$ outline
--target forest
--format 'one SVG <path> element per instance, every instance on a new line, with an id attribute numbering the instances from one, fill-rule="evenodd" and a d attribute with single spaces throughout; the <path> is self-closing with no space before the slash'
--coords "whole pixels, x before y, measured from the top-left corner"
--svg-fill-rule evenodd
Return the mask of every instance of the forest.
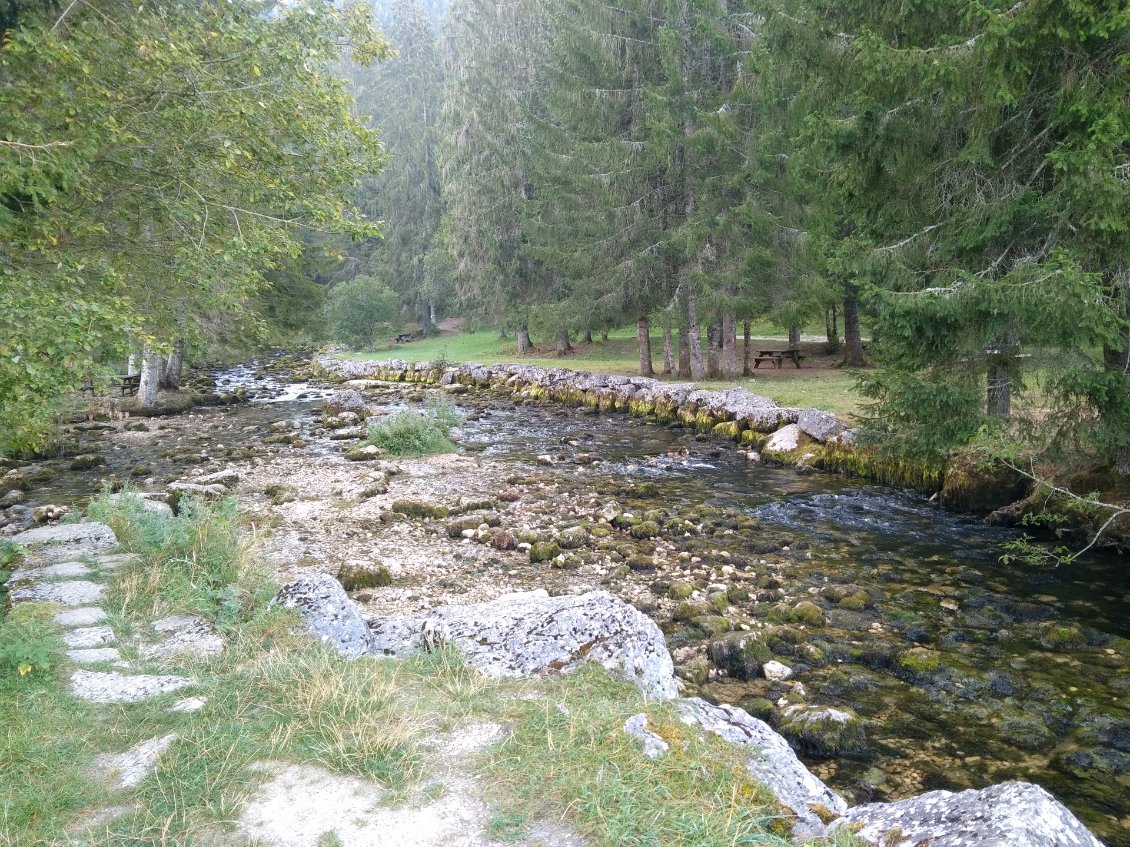
<path id="1" fill-rule="evenodd" d="M 105 362 L 137 352 L 145 390 L 161 377 L 175 385 L 184 351 L 337 338 L 359 349 L 410 321 L 427 331 L 441 314 L 511 335 L 520 357 L 536 338 L 567 354 L 571 344 L 626 325 L 637 327 L 640 374 L 662 371 L 694 380 L 740 374 L 740 329 L 765 319 L 787 330 L 795 346 L 801 326 L 821 326 L 872 401 L 865 430 L 890 453 L 933 462 L 969 444 L 1019 466 L 1038 460 L 1101 468 L 1121 482 L 1130 471 L 1130 10 L 1118 0 L 863 2 L 856 0 L 629 0 L 623 3 L 457 0 L 449 5 L 401 0 L 376 5 L 205 3 L 193 5 L 11 0 L 4 6 L 0 138 L 0 307 L 0 429 L 8 449 L 42 448 L 55 401 Z"/>

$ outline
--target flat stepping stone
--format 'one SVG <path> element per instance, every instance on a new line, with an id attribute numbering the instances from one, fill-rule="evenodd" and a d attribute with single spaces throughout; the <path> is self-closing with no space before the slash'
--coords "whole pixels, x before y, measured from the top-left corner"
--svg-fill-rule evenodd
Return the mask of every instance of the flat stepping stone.
<path id="1" fill-rule="evenodd" d="M 122 662 L 122 658 L 117 648 L 107 647 L 100 648 L 72 649 L 67 651 L 67 657 L 72 661 L 82 664 L 117 663 Z"/>
<path id="2" fill-rule="evenodd" d="M 104 569 L 109 570 L 114 570 L 126 564 L 133 562 L 137 560 L 135 556 L 131 554 L 112 554 L 108 555 L 101 555 L 94 557 L 99 566 Z"/>
<path id="3" fill-rule="evenodd" d="M 93 702 L 108 703 L 121 703 L 136 702 L 169 693 L 195 684 L 193 680 L 178 676 L 164 675 L 131 675 L 114 672 L 94 672 L 77 669 L 70 678 L 73 693 L 79 698 Z"/>
<path id="4" fill-rule="evenodd" d="M 63 641 L 69 648 L 76 649 L 94 648 L 115 643 L 116 639 L 112 629 L 108 626 L 93 626 L 76 629 L 63 635 Z"/>
<path id="5" fill-rule="evenodd" d="M 35 551 L 46 558 L 54 560 L 74 559 L 77 555 L 107 553 L 116 548 L 118 544 L 113 530 L 105 524 L 94 522 L 84 522 L 73 524 L 63 524 L 35 528 L 11 537 L 12 542 L 26 548 L 40 548 Z"/>
<path id="6" fill-rule="evenodd" d="M 196 696 L 183 699 L 178 701 L 171 707 L 170 711 L 180 713 L 189 713 L 197 711 L 202 708 L 207 702 L 207 698 L 202 696 Z"/>
<path id="7" fill-rule="evenodd" d="M 129 788 L 136 787 L 155 769 L 160 757 L 179 737 L 175 734 L 169 734 L 162 737 L 151 739 L 140 743 L 120 754 L 103 754 L 96 757 L 93 766 L 114 782 L 117 788 Z"/>
<path id="8" fill-rule="evenodd" d="M 182 615 L 165 618 L 154 622 L 152 626 L 156 632 L 167 636 L 161 643 L 154 645 L 144 645 L 139 648 L 139 652 L 143 657 L 165 659 L 178 655 L 191 654 L 202 657 L 210 657 L 220 654 L 224 648 L 224 641 L 216 632 L 208 621 L 198 616 L 186 616 Z"/>
<path id="9" fill-rule="evenodd" d="M 67 606 L 81 606 L 101 601 L 105 593 L 105 586 L 99 583 L 83 580 L 73 580 L 59 583 L 37 583 L 25 588 L 15 590 L 9 595 L 12 605 L 25 602 L 55 602 Z"/>
<path id="10" fill-rule="evenodd" d="M 79 562 L 64 562 L 48 566 L 16 569 L 11 575 L 9 579 L 10 584 L 29 581 L 40 581 L 49 579 L 83 577 L 94 573 L 90 567 Z"/>
<path id="11" fill-rule="evenodd" d="M 57 624 L 63 627 L 88 627 L 102 622 L 108 618 L 104 610 L 98 607 L 80 607 L 63 611 L 56 614 L 53 619 Z"/>

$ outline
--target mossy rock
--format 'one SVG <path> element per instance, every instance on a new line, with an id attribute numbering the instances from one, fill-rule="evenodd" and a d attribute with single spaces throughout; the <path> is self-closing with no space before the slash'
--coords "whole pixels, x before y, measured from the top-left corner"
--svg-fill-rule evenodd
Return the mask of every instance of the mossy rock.
<path id="1" fill-rule="evenodd" d="M 82 471 L 92 469 L 100 466 L 106 463 L 105 457 L 99 454 L 84 454 L 75 457 L 69 464 L 69 469 L 73 471 Z"/>
<path id="2" fill-rule="evenodd" d="M 853 611 L 864 611 L 870 603 L 870 597 L 867 591 L 860 591 L 849 595 L 838 601 L 838 606 L 842 609 Z"/>
<path id="3" fill-rule="evenodd" d="M 392 511 L 412 517 L 442 519 L 450 516 L 450 509 L 445 506 L 414 500 L 397 500 L 392 503 Z"/>
<path id="4" fill-rule="evenodd" d="M 392 577 L 388 568 L 383 565 L 374 565 L 358 563 L 348 563 L 340 567 L 336 577 L 346 591 L 352 591 L 389 586 L 392 582 Z"/>
<path id="5" fill-rule="evenodd" d="M 773 717 L 775 710 L 775 706 L 773 702 L 763 697 L 751 697 L 740 700 L 738 705 L 750 715 L 764 721 L 768 721 Z"/>
<path id="6" fill-rule="evenodd" d="M 672 584 L 667 590 L 667 595 L 670 599 L 678 601 L 685 600 L 693 594 L 695 587 L 693 584 L 685 582 L 678 582 Z"/>
<path id="7" fill-rule="evenodd" d="M 785 706 L 780 715 L 778 730 L 799 750 L 812 756 L 846 756 L 863 754 L 868 748 L 864 721 L 852 710 L 803 704 Z"/>
<path id="8" fill-rule="evenodd" d="M 359 495 L 361 499 L 369 499 L 375 496 L 386 494 L 388 490 L 387 482 L 381 481 L 369 484 L 360 491 Z"/>
<path id="9" fill-rule="evenodd" d="M 150 430 L 149 426 L 143 422 L 139 421 L 130 421 L 125 424 L 123 428 L 125 431 L 132 432 L 149 432 Z"/>
<path id="10" fill-rule="evenodd" d="M 741 426 L 737 421 L 727 421 L 719 423 L 713 427 L 712 434 L 717 437 L 736 441 L 739 440 L 742 431 Z"/>
<path id="11" fill-rule="evenodd" d="M 690 622 L 709 637 L 716 637 L 732 630 L 733 626 L 731 621 L 723 616 L 710 614 L 693 618 Z"/>
<path id="12" fill-rule="evenodd" d="M 633 555 L 626 558 L 626 564 L 630 570 L 639 573 L 650 573 L 655 571 L 657 566 L 650 556 L 642 555 Z"/>
<path id="13" fill-rule="evenodd" d="M 532 544 L 529 553 L 529 558 L 531 563 L 540 563 L 549 561 L 561 554 L 562 550 L 558 545 L 551 542 L 543 541 L 537 541 Z"/>
<path id="14" fill-rule="evenodd" d="M 579 526 L 567 528 L 558 534 L 554 540 L 557 545 L 565 550 L 575 550 L 585 546 L 589 540 L 589 532 L 585 527 Z"/>
<path id="15" fill-rule="evenodd" d="M 1047 649 L 1058 650 L 1076 650 L 1087 646 L 1087 641 L 1083 629 L 1078 625 L 1071 623 L 1049 623 L 1041 626 L 1039 641 L 1041 645 Z"/>
<path id="16" fill-rule="evenodd" d="M 712 611 L 707 604 L 684 601 L 677 604 L 672 614 L 672 618 L 676 621 L 691 621 L 698 617 L 709 615 Z"/>
<path id="17" fill-rule="evenodd" d="M 622 530 L 629 529 L 639 522 L 639 519 L 630 513 L 623 513 L 613 517 L 611 521 L 612 526 Z"/>
<path id="18" fill-rule="evenodd" d="M 365 445 L 352 448 L 345 452 L 344 457 L 346 460 L 356 462 L 378 460 L 385 452 L 374 445 Z M 289 443 L 292 437 L 286 436 L 278 436 Z"/>
<path id="19" fill-rule="evenodd" d="M 971 454 L 954 454 L 948 461 L 939 500 L 947 508 L 958 511 L 986 514 L 1005 507 L 1023 498 L 1031 485 L 1031 481 L 1016 471 L 1000 462 L 986 462 Z"/>
<path id="20" fill-rule="evenodd" d="M 130 469 L 129 474 L 132 477 L 137 477 L 148 476 L 153 473 L 152 468 L 148 465 L 140 464 L 134 466 Z"/>
<path id="21" fill-rule="evenodd" d="M 742 680 L 750 680 L 758 678 L 763 664 L 774 656 L 767 645 L 758 634 L 741 632 L 712 642 L 709 647 L 709 655 L 714 664 L 728 673 L 733 677 Z"/>
<path id="22" fill-rule="evenodd" d="M 787 612 L 787 619 L 793 622 L 810 626 L 823 626 L 826 620 L 823 609 L 814 602 L 805 600 L 798 603 Z"/>
<path id="23" fill-rule="evenodd" d="M 709 595 L 708 601 L 713 608 L 720 614 L 724 613 L 730 604 L 726 591 L 717 591 Z"/>
<path id="24" fill-rule="evenodd" d="M 643 540 L 657 537 L 660 533 L 660 527 L 655 521 L 642 521 L 631 526 L 629 530 L 632 537 Z"/>
<path id="25" fill-rule="evenodd" d="M 709 678 L 709 665 L 703 658 L 694 658 L 683 664 L 675 667 L 675 672 L 678 677 L 683 680 L 697 686 L 705 685 Z"/>
<path id="26" fill-rule="evenodd" d="M 729 603 L 736 606 L 749 601 L 750 597 L 749 591 L 738 585 L 730 585 L 726 591 L 727 598 Z"/>
<path id="27" fill-rule="evenodd" d="M 1036 716 L 1020 714 L 1016 714 L 1005 717 L 999 724 L 998 733 L 1001 739 L 1022 749 L 1034 751 L 1046 751 L 1053 745 L 1053 735 L 1042 718 Z"/>
<path id="28" fill-rule="evenodd" d="M 495 527 L 490 533 L 488 537 L 488 542 L 491 547 L 500 550 L 511 550 L 516 549 L 518 542 L 517 538 L 510 531 L 500 527 Z"/>
<path id="29" fill-rule="evenodd" d="M 938 652 L 922 647 L 916 647 L 904 651 L 898 654 L 894 661 L 895 668 L 901 675 L 913 677 L 934 674 L 943 667 L 942 657 Z"/>

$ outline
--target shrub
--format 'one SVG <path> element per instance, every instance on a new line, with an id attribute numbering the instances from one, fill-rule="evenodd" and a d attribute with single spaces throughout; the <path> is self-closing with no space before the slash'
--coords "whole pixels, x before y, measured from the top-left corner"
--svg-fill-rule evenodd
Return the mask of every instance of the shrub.
<path id="1" fill-rule="evenodd" d="M 457 408 L 443 397 L 429 402 L 427 411 L 401 410 L 382 421 L 372 424 L 369 431 L 369 443 L 385 450 L 388 455 L 399 457 L 416 457 L 441 453 L 453 452 L 456 448 L 449 438 L 451 429 L 465 420 Z"/>
<path id="2" fill-rule="evenodd" d="M 396 318 L 399 310 L 399 296 L 384 283 L 370 276 L 358 276 L 352 280 L 336 285 L 329 294 L 328 308 L 331 331 L 335 339 L 357 348 L 371 347 L 379 330 L 389 327 Z"/>

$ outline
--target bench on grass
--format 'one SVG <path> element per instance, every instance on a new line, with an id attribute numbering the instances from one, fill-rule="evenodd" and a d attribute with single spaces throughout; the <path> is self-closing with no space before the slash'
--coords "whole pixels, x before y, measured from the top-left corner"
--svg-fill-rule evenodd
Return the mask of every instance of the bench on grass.
<path id="1" fill-rule="evenodd" d="M 793 362 L 796 368 L 800 368 L 800 363 L 802 359 L 806 358 L 799 350 L 793 349 L 786 349 L 784 350 L 774 349 L 768 350 L 759 350 L 757 356 L 753 357 L 755 370 L 763 362 L 772 361 L 778 369 L 782 367 L 783 361 L 787 359 Z"/>

